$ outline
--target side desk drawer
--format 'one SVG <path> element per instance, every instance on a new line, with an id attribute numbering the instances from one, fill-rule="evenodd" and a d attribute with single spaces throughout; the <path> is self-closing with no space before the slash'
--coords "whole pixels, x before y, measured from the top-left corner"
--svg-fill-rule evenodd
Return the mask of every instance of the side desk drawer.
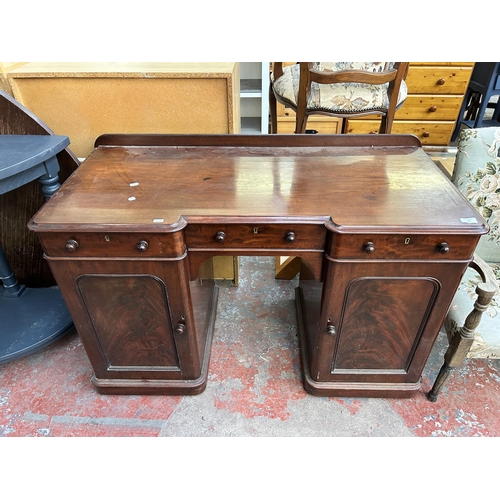
<path id="1" fill-rule="evenodd" d="M 342 258 L 361 259 L 398 259 L 465 260 L 471 257 L 479 237 L 473 238 L 460 235 L 440 235 L 418 234 L 396 235 L 373 234 L 341 235 L 342 234 L 332 234 L 327 253 L 330 257 L 338 259 Z"/>
<path id="2" fill-rule="evenodd" d="M 459 67 L 411 66 L 406 79 L 409 94 L 455 94 L 462 95 L 467 87 L 472 71 L 473 67 Z"/>
<path id="3" fill-rule="evenodd" d="M 279 249 L 311 249 L 324 250 L 326 231 L 324 225 L 280 224 L 258 224 L 254 225 L 234 224 L 188 224 L 185 230 L 185 234 L 187 247 L 191 249 L 208 248 L 237 248 L 260 249 L 272 248 Z"/>
<path id="4" fill-rule="evenodd" d="M 181 256 L 185 250 L 182 231 L 162 234 L 156 233 L 76 233 L 67 232 L 63 233 L 44 233 L 40 235 L 45 252 L 48 256 L 57 257 L 123 257 L 127 258 L 152 257 L 165 258 Z"/>

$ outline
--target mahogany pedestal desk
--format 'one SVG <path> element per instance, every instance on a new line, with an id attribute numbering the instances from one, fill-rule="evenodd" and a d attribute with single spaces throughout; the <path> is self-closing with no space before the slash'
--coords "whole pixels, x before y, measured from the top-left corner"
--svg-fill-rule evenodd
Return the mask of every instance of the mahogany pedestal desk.
<path id="1" fill-rule="evenodd" d="M 243 136 L 235 135 L 106 135 L 98 138 L 92 154 L 30 221 L 29 228 L 38 233 L 51 268 L 66 301 L 94 371 L 93 382 L 100 392 L 110 394 L 198 394 L 206 385 L 217 298 L 215 282 L 197 278 L 200 265 L 209 257 L 221 255 L 291 255 L 301 257 L 300 281 L 295 295 L 305 389 L 316 395 L 355 397 L 409 397 L 420 389 L 421 374 L 453 296 L 481 235 L 488 231 L 484 221 L 426 155 L 416 137 L 403 135 L 312 136 L 306 135 Z"/>

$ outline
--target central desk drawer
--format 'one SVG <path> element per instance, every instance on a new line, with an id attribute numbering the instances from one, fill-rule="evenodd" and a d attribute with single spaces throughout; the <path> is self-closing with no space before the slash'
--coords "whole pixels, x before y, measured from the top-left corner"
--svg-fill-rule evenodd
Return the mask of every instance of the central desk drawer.
<path id="1" fill-rule="evenodd" d="M 182 230 L 170 233 L 119 233 L 109 232 L 75 233 L 71 232 L 51 233 L 44 233 L 40 235 L 45 252 L 48 256 L 57 257 L 99 257 L 146 258 L 150 257 L 161 258 L 168 258 L 181 256 L 185 250 Z"/>
<path id="2" fill-rule="evenodd" d="M 185 230 L 186 242 L 188 249 L 220 248 L 267 249 L 308 249 L 323 250 L 325 245 L 326 229 L 322 224 L 316 225 L 308 224 L 304 225 L 300 224 L 253 224 L 188 224 Z"/>
<path id="3" fill-rule="evenodd" d="M 330 257 L 338 259 L 416 259 L 445 260 L 465 260 L 471 257 L 478 240 L 479 236 L 475 237 L 459 235 L 430 234 L 332 234 L 327 253 Z"/>

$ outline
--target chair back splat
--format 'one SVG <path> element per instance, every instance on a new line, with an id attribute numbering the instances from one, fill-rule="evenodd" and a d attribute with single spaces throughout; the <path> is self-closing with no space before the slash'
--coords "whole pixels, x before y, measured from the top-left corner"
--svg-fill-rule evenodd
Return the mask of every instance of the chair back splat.
<path id="1" fill-rule="evenodd" d="M 307 118 L 313 114 L 317 114 L 345 118 L 370 115 L 378 115 L 382 117 L 379 133 L 388 134 L 391 130 L 396 110 L 403 105 L 407 95 L 406 79 L 409 62 L 302 62 L 286 66 L 281 62 L 274 62 L 271 76 L 270 95 L 271 133 L 277 133 L 277 101 L 289 107 L 296 113 L 295 133 L 306 133 Z M 344 120 L 342 132 L 346 133 L 348 120 Z"/>

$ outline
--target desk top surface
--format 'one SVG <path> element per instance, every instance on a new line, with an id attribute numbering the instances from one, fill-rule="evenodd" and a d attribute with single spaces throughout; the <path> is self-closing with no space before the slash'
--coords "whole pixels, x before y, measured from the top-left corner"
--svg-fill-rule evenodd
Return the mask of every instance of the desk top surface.
<path id="1" fill-rule="evenodd" d="M 63 229 L 127 231 L 147 230 L 156 232 L 176 230 L 188 223 L 278 223 L 297 222 L 323 224 L 330 220 L 339 231 L 373 231 L 396 232 L 402 228 L 425 232 L 485 233 L 485 222 L 430 159 L 413 136 L 242 136 L 104 136 L 97 141 L 98 146 L 32 220 L 30 229 L 54 231 Z"/>

